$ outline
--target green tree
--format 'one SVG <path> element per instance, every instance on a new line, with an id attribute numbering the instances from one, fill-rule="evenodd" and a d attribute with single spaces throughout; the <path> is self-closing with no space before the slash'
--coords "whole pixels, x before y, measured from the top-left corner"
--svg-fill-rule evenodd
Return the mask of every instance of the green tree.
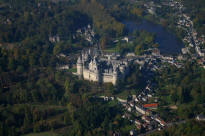
<path id="1" fill-rule="evenodd" d="M 8 69 L 13 70 L 15 69 L 15 62 L 13 58 L 9 57 L 8 64 Z"/>
<path id="2" fill-rule="evenodd" d="M 107 40 L 108 40 L 106 36 L 103 36 L 100 40 L 100 46 L 102 50 L 105 50 L 107 45 Z"/>
<path id="3" fill-rule="evenodd" d="M 143 52 L 143 45 L 137 45 L 135 48 L 135 54 L 137 55 L 141 55 Z"/>
<path id="4" fill-rule="evenodd" d="M 33 56 L 29 56 L 29 64 L 32 68 L 35 64 L 36 66 L 36 60 L 34 56 L 32 55 Z"/>
<path id="5" fill-rule="evenodd" d="M 131 13 L 135 16 L 139 16 L 140 18 L 143 14 L 143 9 L 142 9 L 135 7 L 131 10 Z"/>
<path id="6" fill-rule="evenodd" d="M 71 89 L 70 82 L 68 79 L 66 79 L 64 85 L 64 89 L 65 87 L 66 92 L 70 93 L 71 90 L 69 89 Z"/>
<path id="7" fill-rule="evenodd" d="M 53 54 L 56 55 L 62 52 L 63 50 L 63 43 L 60 42 L 56 44 L 53 49 Z"/>

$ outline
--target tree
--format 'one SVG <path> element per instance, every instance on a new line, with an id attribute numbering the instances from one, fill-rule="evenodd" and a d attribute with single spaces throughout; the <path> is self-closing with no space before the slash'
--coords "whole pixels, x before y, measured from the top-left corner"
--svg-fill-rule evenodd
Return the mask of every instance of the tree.
<path id="1" fill-rule="evenodd" d="M 22 73 L 25 71 L 23 66 L 22 65 L 18 65 L 17 69 L 16 70 L 17 72 Z"/>
<path id="2" fill-rule="evenodd" d="M 141 17 L 143 14 L 143 10 L 139 8 L 134 7 L 131 11 L 131 12 L 133 15 Z"/>
<path id="3" fill-rule="evenodd" d="M 64 124 L 67 125 L 71 124 L 71 121 L 70 114 L 66 112 L 64 115 Z"/>
<path id="4" fill-rule="evenodd" d="M 66 92 L 70 92 L 70 89 L 71 85 L 70 87 L 70 82 L 67 78 L 64 84 L 64 87 L 66 91 Z"/>
<path id="5" fill-rule="evenodd" d="M 62 52 L 63 48 L 63 43 L 60 43 L 60 42 L 56 44 L 53 49 L 53 54 L 56 55 Z"/>
<path id="6" fill-rule="evenodd" d="M 32 55 L 33 56 L 29 56 L 29 64 L 32 68 L 36 63 L 36 60 L 34 56 Z"/>
<path id="7" fill-rule="evenodd" d="M 156 43 L 152 45 L 154 48 L 159 48 L 159 44 L 157 43 Z"/>
<path id="8" fill-rule="evenodd" d="M 105 50 L 107 45 L 107 40 L 108 40 L 106 36 L 103 36 L 100 40 L 100 45 L 102 50 Z"/>
<path id="9" fill-rule="evenodd" d="M 135 48 L 135 54 L 137 55 L 141 55 L 143 52 L 143 47 L 142 46 L 144 45 L 137 45 Z"/>
<path id="10" fill-rule="evenodd" d="M 70 118 L 72 122 L 73 124 L 75 120 L 74 116 L 75 110 L 75 107 L 71 104 L 73 103 L 70 103 L 66 106 L 68 107 L 68 111 L 70 114 Z"/>
<path id="11" fill-rule="evenodd" d="M 15 69 L 15 62 L 13 58 L 11 57 L 9 57 L 8 68 L 8 69 L 13 70 Z"/>
<path id="12" fill-rule="evenodd" d="M 171 95 L 171 100 L 176 104 L 178 98 L 176 92 L 173 92 Z"/>

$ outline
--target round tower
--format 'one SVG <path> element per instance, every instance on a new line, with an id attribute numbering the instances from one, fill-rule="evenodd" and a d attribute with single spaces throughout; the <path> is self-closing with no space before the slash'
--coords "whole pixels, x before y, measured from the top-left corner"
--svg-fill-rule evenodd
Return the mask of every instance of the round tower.
<path id="1" fill-rule="evenodd" d="M 83 65 L 81 56 L 80 56 L 77 61 L 77 73 L 79 76 L 80 77 L 84 76 L 83 75 Z"/>
<path id="2" fill-rule="evenodd" d="M 117 68 L 114 68 L 113 74 L 113 78 L 112 81 L 113 85 L 116 85 L 118 80 L 118 72 Z"/>

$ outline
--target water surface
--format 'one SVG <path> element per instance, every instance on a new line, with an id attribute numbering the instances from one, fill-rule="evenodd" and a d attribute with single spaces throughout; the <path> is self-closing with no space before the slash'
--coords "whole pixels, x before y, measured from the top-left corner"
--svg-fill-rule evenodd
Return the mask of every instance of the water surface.
<path id="1" fill-rule="evenodd" d="M 184 44 L 177 38 L 175 34 L 168 32 L 165 28 L 158 24 L 155 24 L 146 20 L 143 20 L 139 22 L 141 23 L 136 23 L 137 21 L 136 22 L 132 21 L 125 21 L 123 22 L 128 30 L 129 32 L 133 32 L 135 30 L 144 30 L 155 34 L 155 41 L 157 44 L 158 42 L 160 46 L 159 47 L 161 53 L 164 54 L 177 54 L 181 52 L 181 48 L 185 47 L 184 46 Z"/>

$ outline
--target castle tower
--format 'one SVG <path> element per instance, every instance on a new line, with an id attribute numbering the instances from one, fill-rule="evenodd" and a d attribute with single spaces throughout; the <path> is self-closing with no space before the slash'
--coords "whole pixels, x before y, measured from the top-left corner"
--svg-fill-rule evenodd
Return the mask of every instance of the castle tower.
<path id="1" fill-rule="evenodd" d="M 96 73 L 96 78 L 97 82 L 100 82 L 100 73 L 98 68 L 97 66 Z"/>
<path id="2" fill-rule="evenodd" d="M 83 77 L 83 68 L 82 57 L 80 56 L 77 61 L 77 74 L 80 76 L 78 77 Z"/>
<path id="3" fill-rule="evenodd" d="M 99 67 L 98 64 L 97 58 L 98 57 L 94 56 L 93 65 L 94 70 L 96 74 L 96 80 L 97 82 L 101 82 L 100 73 Z"/>
<path id="4" fill-rule="evenodd" d="M 112 84 L 115 85 L 117 84 L 118 78 L 118 72 L 117 68 L 114 68 L 113 75 Z"/>

